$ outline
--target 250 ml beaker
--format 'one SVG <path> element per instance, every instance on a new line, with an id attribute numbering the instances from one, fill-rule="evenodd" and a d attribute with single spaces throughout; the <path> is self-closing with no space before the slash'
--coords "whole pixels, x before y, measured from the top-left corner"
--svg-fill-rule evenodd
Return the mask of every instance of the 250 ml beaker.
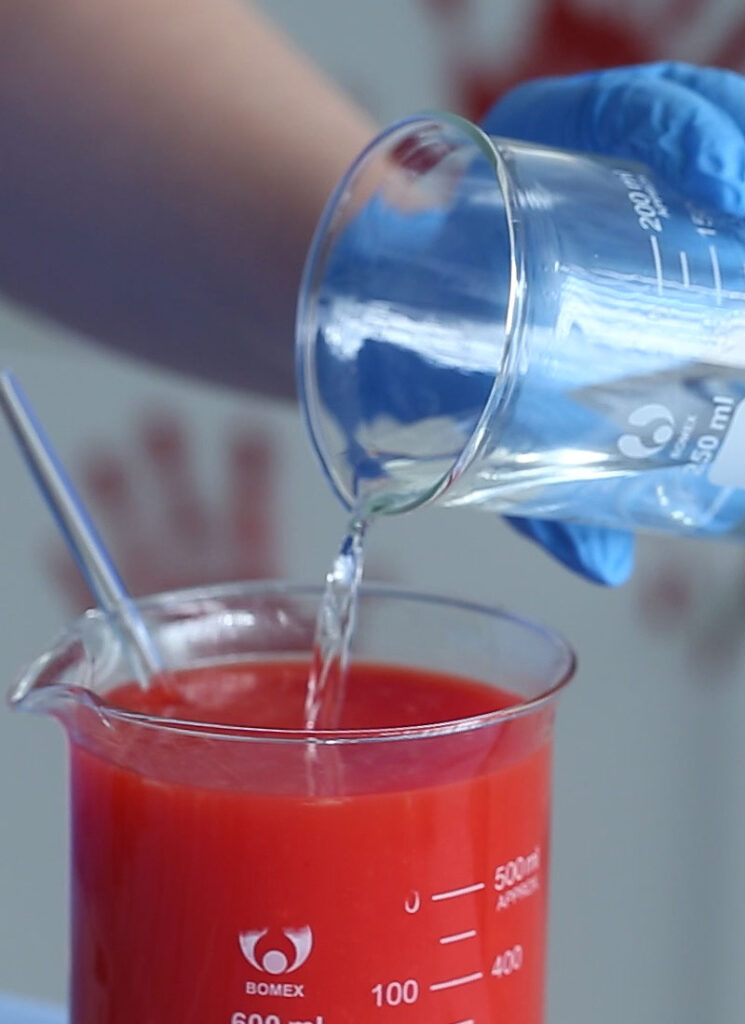
<path id="1" fill-rule="evenodd" d="M 699 534 L 745 531 L 745 227 L 741 221 L 697 208 L 639 165 L 493 138 L 456 116 L 410 118 L 386 130 L 360 157 L 335 192 L 317 232 L 307 263 L 298 311 L 298 368 L 301 398 L 314 444 L 335 489 L 347 505 L 363 511 L 401 511 L 428 501 L 482 506 L 502 513 Z"/>
<path id="2" fill-rule="evenodd" d="M 541 1024 L 543 1015 L 552 735 L 556 695 L 572 674 L 573 655 L 561 640 L 540 628 L 485 607 L 363 587 L 357 642 L 340 730 L 310 734 L 301 729 L 314 620 L 321 592 L 313 588 L 257 584 L 166 594 L 138 606 L 170 669 L 144 690 L 131 680 L 115 619 L 97 611 L 84 616 L 23 678 L 11 696 L 14 706 L 57 716 L 69 733 L 72 768 L 72 1024 L 162 1024 L 167 1021 L 233 1024 L 385 1024 L 450 1024 L 459 1021 Z"/>

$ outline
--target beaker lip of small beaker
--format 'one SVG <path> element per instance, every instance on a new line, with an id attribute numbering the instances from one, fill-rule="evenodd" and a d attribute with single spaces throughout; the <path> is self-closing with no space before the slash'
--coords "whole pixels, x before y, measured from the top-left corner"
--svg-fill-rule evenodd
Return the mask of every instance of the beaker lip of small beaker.
<path id="1" fill-rule="evenodd" d="M 406 117 L 385 129 L 356 159 L 335 190 L 317 227 L 304 270 L 299 296 L 296 335 L 296 365 L 301 406 L 307 428 L 320 463 L 335 493 L 346 507 L 354 512 L 401 512 L 432 502 L 444 494 L 475 460 L 488 437 L 494 438 L 495 421 L 512 391 L 524 315 L 524 246 L 521 221 L 517 214 L 519 191 L 498 143 L 478 127 L 456 114 L 433 112 Z M 334 362 L 321 354 L 330 348 L 322 338 L 321 319 L 329 307 L 322 299 L 337 245 L 357 211 L 354 194 L 359 182 L 367 203 L 369 182 L 363 180 L 369 160 L 376 189 L 383 190 L 387 165 L 384 158 L 381 173 L 379 153 L 395 152 L 398 138 L 418 129 L 445 140 L 460 139 L 463 151 L 475 155 L 487 173 L 483 181 L 492 182 L 500 233 L 504 239 L 505 269 L 501 320 L 485 321 L 484 337 L 491 353 L 482 389 L 475 394 L 467 413 L 448 414 L 453 422 L 448 428 L 452 444 L 443 444 L 444 458 L 430 458 L 414 446 L 398 458 L 381 447 L 373 415 L 362 405 L 351 370 L 344 381 L 342 357 L 335 373 L 344 387 L 335 382 L 331 406 L 322 393 L 319 359 Z M 367 421 L 364 432 L 354 428 L 351 434 L 338 426 L 347 413 Z M 413 175 L 417 173 L 416 160 L 423 160 L 428 174 L 431 170 L 419 150 L 412 146 Z M 485 276 L 494 254 L 487 253 L 476 269 Z M 332 403 L 350 403 L 340 418 Z M 473 301 L 477 306 L 483 297 L 475 291 Z M 352 369 L 362 380 L 358 363 Z M 391 352 L 399 343 L 386 343 Z M 427 280 L 436 280 L 434 269 Z M 473 331 L 468 344 L 473 347 Z M 385 414 L 377 419 L 385 424 Z"/>
<path id="2" fill-rule="evenodd" d="M 8 697 L 12 708 L 51 715 L 67 726 L 81 707 L 86 710 L 85 729 L 108 727 L 117 723 L 129 723 L 147 728 L 214 739 L 254 741 L 288 744 L 355 744 L 431 738 L 478 729 L 527 715 L 552 704 L 574 673 L 575 661 L 571 647 L 551 630 L 495 607 L 368 583 L 361 588 L 361 602 L 377 614 L 384 605 L 403 621 L 414 612 L 430 617 L 456 614 L 459 621 L 482 621 L 484 630 L 499 630 L 503 648 L 533 649 L 537 667 L 532 669 L 536 684 L 523 697 L 506 707 L 469 718 L 403 727 L 365 728 L 310 732 L 300 730 L 224 725 L 201 721 L 165 719 L 162 715 L 129 711 L 106 700 L 106 694 L 113 684 L 132 682 L 119 633 L 110 613 L 95 609 L 82 616 L 40 657 L 24 672 Z M 175 657 L 174 668 L 189 666 L 194 643 L 199 650 L 222 629 L 232 650 L 236 638 L 250 635 L 249 613 L 267 606 L 276 618 L 277 630 L 285 631 L 288 608 L 304 629 L 308 611 L 317 608 L 323 587 L 275 580 L 217 585 L 159 594 L 136 601 L 139 610 L 158 637 L 167 660 Z M 309 661 L 309 647 L 294 654 Z M 196 629 L 186 620 L 192 614 Z M 186 659 L 184 666 L 178 663 L 179 656 Z M 226 665 L 225 659 L 209 663 Z M 227 662 L 236 662 L 236 653 Z"/>

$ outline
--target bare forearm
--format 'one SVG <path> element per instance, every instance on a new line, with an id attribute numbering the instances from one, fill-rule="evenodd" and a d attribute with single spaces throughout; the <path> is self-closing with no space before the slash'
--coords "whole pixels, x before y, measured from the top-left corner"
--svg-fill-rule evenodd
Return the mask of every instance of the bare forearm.
<path id="1" fill-rule="evenodd" d="M 97 338 L 180 369 L 277 394 L 292 394 L 292 323 L 299 275 L 310 235 L 328 193 L 372 129 L 365 116 L 327 82 L 253 10 L 235 0 L 0 0 L 0 289 Z"/>

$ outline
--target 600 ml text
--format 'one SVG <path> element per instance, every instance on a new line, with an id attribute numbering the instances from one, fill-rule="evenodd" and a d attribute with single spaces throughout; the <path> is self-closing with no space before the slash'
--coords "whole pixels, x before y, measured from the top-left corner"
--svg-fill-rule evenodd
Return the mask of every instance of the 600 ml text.
<path id="1" fill-rule="evenodd" d="M 233 1014 L 230 1019 L 230 1024 L 285 1024 L 279 1016 L 275 1014 L 246 1013 L 238 1011 Z M 320 1014 L 311 1019 L 297 1020 L 288 1020 L 286 1024 L 324 1024 L 324 1017 Z"/>

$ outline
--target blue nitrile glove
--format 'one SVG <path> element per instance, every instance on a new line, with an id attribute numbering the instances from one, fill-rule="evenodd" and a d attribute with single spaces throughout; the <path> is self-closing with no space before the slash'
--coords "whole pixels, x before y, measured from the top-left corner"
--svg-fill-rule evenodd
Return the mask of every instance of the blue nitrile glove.
<path id="1" fill-rule="evenodd" d="M 488 133 L 593 153 L 618 156 L 643 161 L 689 199 L 737 215 L 745 215 L 745 78 L 731 71 L 668 62 L 532 81 L 514 89 L 495 105 L 482 124 Z M 633 567 L 633 535 L 554 521 L 538 521 L 514 518 L 509 521 L 523 534 L 535 540 L 568 567 L 597 582 L 614 585 L 625 581 Z"/>
<path id="2" fill-rule="evenodd" d="M 327 269 L 328 294 L 321 292 L 319 306 L 330 309 L 336 296 L 344 296 L 366 313 L 361 318 L 348 313 L 343 326 L 317 335 L 316 360 L 318 393 L 327 416 L 333 419 L 350 474 L 350 488 L 387 475 L 385 450 L 377 459 L 371 452 L 369 425 L 389 421 L 404 430 L 422 421 L 451 424 L 443 440 L 433 436 L 434 451 L 417 454 L 440 466 L 455 458 L 475 426 L 473 414 L 483 408 L 494 378 L 493 347 L 481 348 L 473 327 L 503 322 L 506 282 L 500 279 L 510 264 L 498 250 L 502 220 L 498 206 L 481 203 L 459 205 L 453 217 L 448 203 L 419 212 L 402 209 L 381 193 L 361 207 L 334 244 Z M 738 214 L 744 209 L 745 143 L 740 125 L 745 117 L 745 80 L 734 73 L 669 64 L 657 64 L 526 83 L 500 101 L 485 120 L 484 127 L 493 134 L 644 161 L 688 198 Z M 632 570 L 634 541 L 631 534 L 556 521 L 540 521 L 521 518 L 508 520 L 573 570 L 598 583 L 620 584 Z M 577 417 L 592 415 L 576 403 L 545 403 L 538 380 L 522 410 L 521 431 L 560 444 L 562 429 L 572 436 L 583 428 Z M 411 322 L 419 318 L 437 324 L 438 310 L 444 314 L 443 323 L 470 325 L 458 352 L 451 338 L 444 351 L 434 337 L 421 347 L 414 331 L 409 345 L 393 342 L 396 330 L 386 320 L 386 307 L 404 309 Z M 480 170 L 491 184 L 494 172 L 487 162 Z"/>

